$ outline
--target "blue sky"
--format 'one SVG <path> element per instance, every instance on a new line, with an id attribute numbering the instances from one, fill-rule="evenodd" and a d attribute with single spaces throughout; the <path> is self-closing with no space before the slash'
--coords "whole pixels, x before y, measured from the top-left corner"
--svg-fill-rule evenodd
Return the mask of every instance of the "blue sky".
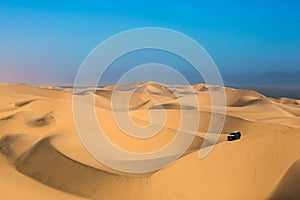
<path id="1" fill-rule="evenodd" d="M 99 43 L 110 36 L 119 32 L 134 28 L 149 26 L 165 27 L 179 31 L 193 38 L 205 48 L 214 60 L 224 76 L 231 74 L 261 74 L 271 71 L 288 72 L 292 73 L 300 70 L 300 1 L 252 1 L 248 3 L 241 1 L 121 1 L 70 1 L 66 0 L 58 1 L 13 1 L 1 0 L 0 5 L 0 82 L 19 82 L 33 84 L 69 84 L 73 82 L 76 73 L 81 63 L 90 51 Z"/>

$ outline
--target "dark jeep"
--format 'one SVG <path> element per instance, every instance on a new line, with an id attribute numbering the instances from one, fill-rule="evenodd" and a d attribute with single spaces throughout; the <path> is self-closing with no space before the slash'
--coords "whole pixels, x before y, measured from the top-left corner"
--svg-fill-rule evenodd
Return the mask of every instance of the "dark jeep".
<path id="1" fill-rule="evenodd" d="M 232 132 L 227 136 L 227 140 L 230 141 L 240 139 L 241 135 L 242 134 L 238 131 L 234 131 L 236 132 Z"/>

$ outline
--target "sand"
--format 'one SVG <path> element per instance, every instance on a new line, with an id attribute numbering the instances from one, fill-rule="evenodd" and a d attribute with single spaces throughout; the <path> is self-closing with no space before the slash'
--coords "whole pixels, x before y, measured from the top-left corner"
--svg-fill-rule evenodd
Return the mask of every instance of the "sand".
<path id="1" fill-rule="evenodd" d="M 300 101 L 286 98 L 275 99 L 266 97 L 254 91 L 226 88 L 227 99 L 225 124 L 220 137 L 217 143 L 209 155 L 203 159 L 198 159 L 199 151 L 207 130 L 211 115 L 210 96 L 208 92 L 208 87 L 213 87 L 214 92 L 218 93 L 221 87 L 199 84 L 192 87 L 197 95 L 201 120 L 197 130 L 189 130 L 198 132 L 195 139 L 184 155 L 171 164 L 155 172 L 142 174 L 133 174 L 122 172 L 112 169 L 96 160 L 85 148 L 79 138 L 75 127 L 72 110 L 72 90 L 55 87 L 36 87 L 25 85 L 0 84 L 0 200 L 23 199 L 65 199 L 138 200 L 142 199 L 149 200 L 163 199 L 170 200 L 228 199 L 232 200 L 275 199 L 300 199 L 298 187 L 300 183 Z M 180 118 L 180 108 L 187 111 L 196 109 L 189 102 L 190 94 L 184 86 L 169 86 L 181 95 L 177 98 L 167 87 L 159 83 L 147 82 L 141 82 L 116 87 L 112 86 L 97 89 L 95 107 L 98 120 L 102 122 L 107 133 L 107 137 L 115 144 L 126 150 L 134 152 L 149 152 L 163 147 L 174 137 L 179 126 Z M 115 124 L 112 114 L 110 101 L 113 89 L 120 92 L 125 91 L 136 90 L 129 102 L 130 115 L 134 122 L 140 125 L 146 125 L 150 123 L 149 110 L 156 112 L 163 107 L 167 115 L 167 121 L 159 134 L 149 139 L 143 140 L 133 138 L 123 133 Z M 237 130 L 242 131 L 242 139 L 230 142 L 226 141 L 226 135 L 230 132 Z M 83 89 L 78 95 L 89 95 L 92 89 Z M 184 105 L 178 106 L 178 99 L 184 100 Z"/>

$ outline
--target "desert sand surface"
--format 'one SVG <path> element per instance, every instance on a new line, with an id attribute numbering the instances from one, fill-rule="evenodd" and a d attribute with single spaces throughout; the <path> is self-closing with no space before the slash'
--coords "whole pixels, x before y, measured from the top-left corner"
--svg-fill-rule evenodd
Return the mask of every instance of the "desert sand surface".
<path id="1" fill-rule="evenodd" d="M 79 138 L 75 127 L 72 110 L 72 89 L 67 89 L 56 87 L 37 87 L 19 84 L 0 84 L 0 200 L 23 199 L 54 199 L 137 200 L 197 200 L 202 199 L 213 200 L 294 199 L 300 199 L 299 187 L 300 183 L 300 100 L 281 98 L 276 99 L 267 97 L 254 91 L 225 88 L 227 100 L 225 122 L 220 138 L 210 154 L 203 159 L 199 159 L 199 150 L 206 134 L 211 115 L 211 104 L 209 88 L 218 93 L 220 86 L 210 86 L 203 84 L 199 84 L 192 86 L 198 100 L 201 119 L 197 130 L 190 130 L 198 132 L 195 139 L 184 155 L 170 165 L 152 173 L 138 174 L 133 174 L 122 172 L 109 168 L 95 159 L 85 148 Z M 132 84 L 97 88 L 95 95 L 95 109 L 98 119 L 103 125 L 108 138 L 115 144 L 126 150 L 136 152 L 149 152 L 162 147 L 174 137 L 180 121 L 180 110 L 194 110 L 189 103 L 190 95 L 184 86 L 167 86 L 152 82 L 139 82 Z M 165 126 L 159 134 L 148 140 L 142 140 L 130 137 L 122 132 L 114 122 L 111 110 L 111 97 L 113 89 L 118 92 L 135 90 L 129 102 L 130 116 L 135 123 L 142 125 L 150 124 L 149 110 L 165 109 L 167 116 Z M 235 130 L 242 131 L 241 139 L 233 141 L 226 141 L 227 134 Z M 89 95 L 93 89 L 86 88 L 75 95 Z M 175 96 L 168 88 L 178 91 L 181 96 Z M 185 105 L 178 106 L 178 99 L 184 99 Z"/>

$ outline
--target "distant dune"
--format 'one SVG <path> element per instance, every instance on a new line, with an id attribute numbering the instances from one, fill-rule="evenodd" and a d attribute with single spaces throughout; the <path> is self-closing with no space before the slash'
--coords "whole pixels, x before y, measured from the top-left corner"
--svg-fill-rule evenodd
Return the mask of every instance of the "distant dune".
<path id="1" fill-rule="evenodd" d="M 0 200 L 23 199 L 56 199 L 135 200 L 157 200 L 161 199 L 172 200 L 226 199 L 231 200 L 276 199 L 300 199 L 300 193 L 298 189 L 300 182 L 300 100 L 285 98 L 271 98 L 251 90 L 225 88 L 227 99 L 225 123 L 222 133 L 216 145 L 210 154 L 202 160 L 198 158 L 199 150 L 203 142 L 211 117 L 211 103 L 208 87 L 217 93 L 221 90 L 219 86 L 210 86 L 203 84 L 193 85 L 192 88 L 196 93 L 200 108 L 196 111 L 200 113 L 201 120 L 197 130 L 186 130 L 198 132 L 195 139 L 183 156 L 170 165 L 155 172 L 143 174 L 130 174 L 114 170 L 98 162 L 82 145 L 75 128 L 72 110 L 72 89 L 55 87 L 36 87 L 25 85 L 18 85 L 0 84 Z M 175 135 L 179 125 L 181 110 L 189 111 L 197 109 L 189 103 L 191 95 L 185 86 L 168 86 L 151 82 L 140 82 L 126 85 L 110 86 L 96 89 L 95 102 L 97 119 L 106 123 L 104 128 L 108 133 L 107 137 L 117 145 L 129 151 L 138 152 L 147 152 L 160 148 L 169 142 Z M 135 90 L 129 102 L 129 113 L 135 123 L 145 125 L 150 124 L 149 110 L 155 112 L 160 109 L 165 109 L 167 116 L 165 125 L 159 134 L 148 140 L 141 140 L 128 136 L 121 131 L 114 122 L 111 112 L 111 97 L 114 89 L 118 93 Z M 242 131 L 242 139 L 230 142 L 226 141 L 226 134 L 236 130 Z M 75 95 L 87 95 L 92 92 L 90 88 L 84 88 Z M 172 90 L 176 90 L 179 96 L 173 95 Z M 179 100 L 184 100 L 184 105 L 179 105 Z"/>

